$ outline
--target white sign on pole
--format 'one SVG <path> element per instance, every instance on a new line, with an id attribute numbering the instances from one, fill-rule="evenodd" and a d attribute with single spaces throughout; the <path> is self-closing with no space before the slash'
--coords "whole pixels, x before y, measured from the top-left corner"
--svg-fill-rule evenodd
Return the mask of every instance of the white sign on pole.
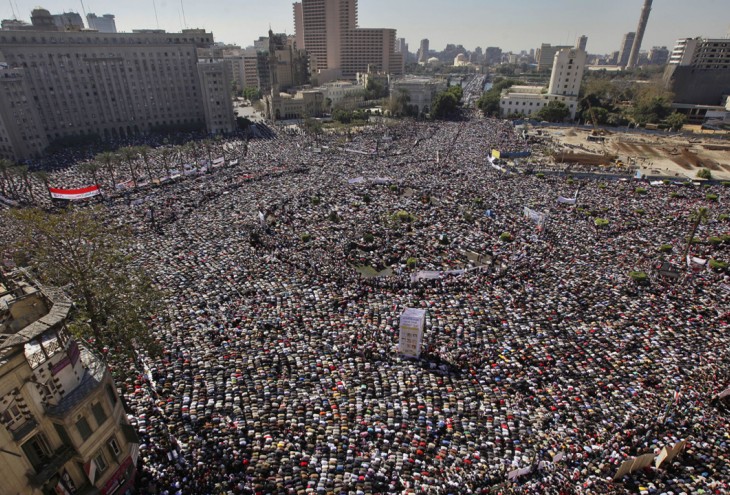
<path id="1" fill-rule="evenodd" d="M 399 353 L 409 357 L 419 357 L 421 352 L 423 333 L 425 325 L 425 310 L 410 308 L 406 308 L 400 316 L 399 339 Z"/>

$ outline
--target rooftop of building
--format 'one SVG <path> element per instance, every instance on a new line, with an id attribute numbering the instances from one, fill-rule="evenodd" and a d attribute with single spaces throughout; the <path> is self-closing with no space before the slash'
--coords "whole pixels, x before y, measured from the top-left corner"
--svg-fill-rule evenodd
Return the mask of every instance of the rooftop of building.
<path id="1" fill-rule="evenodd" d="M 44 339 L 44 334 L 50 330 L 55 329 L 65 320 L 72 305 L 70 300 L 61 290 L 43 286 L 25 269 L 17 269 L 10 272 L 0 272 L 0 366 L 22 346 L 27 354 L 33 350 L 31 342 L 41 337 L 44 341 L 44 346 L 52 344 L 49 339 Z"/>

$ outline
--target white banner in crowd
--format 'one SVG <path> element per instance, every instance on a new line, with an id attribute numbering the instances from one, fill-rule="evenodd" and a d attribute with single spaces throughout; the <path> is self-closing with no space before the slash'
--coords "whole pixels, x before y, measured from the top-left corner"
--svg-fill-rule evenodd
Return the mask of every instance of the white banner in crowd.
<path id="1" fill-rule="evenodd" d="M 439 279 L 451 275 L 455 275 L 457 276 L 466 273 L 466 270 L 462 269 L 454 269 L 456 270 L 436 271 L 419 271 L 411 275 L 411 281 L 414 282 L 425 279 Z"/>
<path id="2" fill-rule="evenodd" d="M 670 448 L 666 446 L 656 455 L 651 453 L 645 454 L 635 458 L 631 457 L 625 460 L 619 468 L 614 477 L 614 480 L 617 480 L 628 474 L 644 469 L 654 463 L 657 468 L 666 463 L 670 463 L 684 448 L 686 444 L 686 440 L 682 440 Z"/>
<path id="3" fill-rule="evenodd" d="M 651 465 L 655 458 L 654 454 L 645 454 L 636 458 L 631 468 L 631 472 L 639 471 Z"/>
<path id="4" fill-rule="evenodd" d="M 667 457 L 669 453 L 669 451 L 665 445 L 661 450 L 659 454 L 657 456 L 654 462 L 655 462 L 655 467 L 659 469 L 660 466 L 664 461 Z"/>
<path id="5" fill-rule="evenodd" d="M 575 205 L 576 203 L 576 198 L 568 198 L 561 196 L 558 197 L 558 202 L 564 204 Z"/>
<path id="6" fill-rule="evenodd" d="M 701 267 L 706 265 L 707 261 L 707 259 L 703 259 L 695 257 L 688 255 L 687 258 L 687 263 L 688 267 Z"/>
<path id="7" fill-rule="evenodd" d="M 528 467 L 517 469 L 512 471 L 508 473 L 508 479 L 513 480 L 519 477 L 529 474 L 532 470 L 532 469 L 529 465 Z"/>
<path id="8" fill-rule="evenodd" d="M 426 311 L 414 308 L 406 308 L 400 316 L 399 339 L 399 353 L 409 357 L 419 357 L 421 352 L 423 333 L 425 325 L 425 319 Z"/>
<path id="9" fill-rule="evenodd" d="M 545 214 L 531 209 L 527 207 L 524 207 L 524 216 L 535 222 L 537 224 L 542 224 L 545 219 Z"/>
<path id="10" fill-rule="evenodd" d="M 385 185 L 390 184 L 396 182 L 392 178 L 388 177 L 383 177 L 367 178 L 360 176 L 352 179 L 348 179 L 348 184 L 359 184 L 367 182 L 377 185 Z"/>
<path id="11" fill-rule="evenodd" d="M 225 160 L 223 156 L 216 158 L 213 161 L 213 166 L 216 167 L 222 166 L 225 162 Z"/>
<path id="12" fill-rule="evenodd" d="M 505 168 L 495 163 L 495 159 L 491 157 L 488 157 L 488 159 L 490 163 L 493 168 L 498 170 L 502 172 L 505 172 L 506 170 Z"/>

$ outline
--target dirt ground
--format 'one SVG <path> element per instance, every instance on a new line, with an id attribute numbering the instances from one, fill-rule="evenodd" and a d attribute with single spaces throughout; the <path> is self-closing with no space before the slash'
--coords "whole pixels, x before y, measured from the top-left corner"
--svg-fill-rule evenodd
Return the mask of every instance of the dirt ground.
<path id="1" fill-rule="evenodd" d="M 688 134 L 683 135 L 634 132 L 606 131 L 604 143 L 587 141 L 590 131 L 582 128 L 558 127 L 542 128 L 543 135 L 548 134 L 553 140 L 557 161 L 575 161 L 590 165 L 609 164 L 619 160 L 632 169 L 637 168 L 647 175 L 663 175 L 682 178 L 694 178 L 699 168 L 706 168 L 712 171 L 713 178 L 730 179 L 730 132 L 720 132 Z"/>

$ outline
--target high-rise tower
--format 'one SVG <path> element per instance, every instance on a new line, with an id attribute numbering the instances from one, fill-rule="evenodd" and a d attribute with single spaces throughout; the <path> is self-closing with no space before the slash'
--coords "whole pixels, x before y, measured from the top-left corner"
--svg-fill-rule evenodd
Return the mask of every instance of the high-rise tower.
<path id="1" fill-rule="evenodd" d="M 626 66 L 628 68 L 633 68 L 636 64 L 638 60 L 640 50 L 652 5 L 653 0 L 645 0 L 643 6 L 636 33 L 631 50 L 628 62 Z"/>

